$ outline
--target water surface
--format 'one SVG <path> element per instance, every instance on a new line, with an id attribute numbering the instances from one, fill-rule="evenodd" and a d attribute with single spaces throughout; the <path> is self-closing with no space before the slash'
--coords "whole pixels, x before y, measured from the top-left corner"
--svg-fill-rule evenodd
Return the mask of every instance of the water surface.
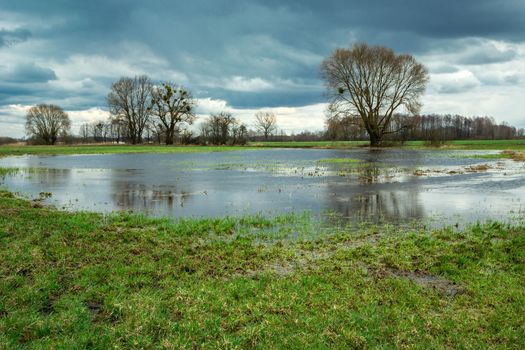
<path id="1" fill-rule="evenodd" d="M 507 160 L 478 159 L 469 156 L 488 152 L 458 151 L 429 151 L 388 149 L 376 151 L 366 149 L 346 150 L 288 149 L 263 149 L 228 152 L 180 154 L 120 154 L 61 156 L 25 156 L 0 159 L 0 167 L 14 167 L 26 170 L 6 176 L 0 182 L 10 190 L 32 197 L 37 197 L 41 191 L 53 193 L 47 202 L 66 209 L 103 211 L 128 210 L 144 212 L 154 216 L 197 217 L 251 214 L 258 213 L 269 215 L 305 210 L 318 214 L 334 212 L 350 220 L 405 222 L 413 220 L 447 224 L 470 222 L 489 219 L 510 220 L 523 217 L 525 192 L 525 164 Z M 336 163 L 334 159 L 354 159 Z"/>

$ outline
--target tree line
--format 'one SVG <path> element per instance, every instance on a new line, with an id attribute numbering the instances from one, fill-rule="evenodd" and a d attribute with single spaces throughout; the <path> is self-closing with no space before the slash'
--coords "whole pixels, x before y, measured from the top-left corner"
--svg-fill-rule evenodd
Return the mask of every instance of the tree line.
<path id="1" fill-rule="evenodd" d="M 357 140 L 368 139 L 371 146 L 376 146 L 385 141 L 428 140 L 435 142 L 454 139 L 505 139 L 523 136 L 523 129 L 517 129 L 505 123 L 498 124 L 490 117 L 468 117 L 457 115 L 420 115 L 421 102 L 429 77 L 427 69 L 412 56 L 407 54 L 397 54 L 389 48 L 359 43 L 349 49 L 338 48 L 322 62 L 320 69 L 325 82 L 329 98 L 327 113 L 326 132 L 321 136 L 317 133 L 303 133 L 303 137 L 322 138 L 332 140 Z M 81 125 L 80 138 L 85 141 L 128 143 L 137 144 L 152 140 L 169 145 L 176 143 L 225 144 L 242 144 L 255 135 L 245 124 L 225 111 L 210 115 L 200 125 L 198 135 L 191 127 L 197 119 L 195 112 L 197 102 L 188 90 L 172 82 L 153 83 L 147 75 L 123 77 L 112 84 L 106 100 L 111 115 L 108 120 Z M 38 105 L 28 110 L 26 127 L 27 133 L 36 142 L 53 144 L 70 133 L 70 119 L 60 107 L 52 105 Z M 272 112 L 260 112 L 255 115 L 255 129 L 266 141 L 277 132 L 277 118 Z"/>
<path id="2" fill-rule="evenodd" d="M 212 114 L 201 123 L 198 135 L 189 127 L 195 123 L 197 101 L 187 89 L 172 82 L 165 82 L 154 84 L 147 75 L 131 77 L 123 77 L 112 84 L 106 99 L 110 114 L 108 119 L 85 123 L 80 126 L 78 139 L 84 142 L 109 142 L 139 144 L 145 141 L 173 145 L 176 141 L 183 144 L 191 143 L 212 144 L 243 144 L 257 132 L 267 140 L 277 129 L 277 118 L 273 112 L 262 111 L 255 114 L 255 131 L 251 130 L 242 122 L 226 111 Z M 67 113 L 60 106 L 42 104 L 30 108 L 26 116 L 26 131 L 32 142 L 52 145 L 71 136 L 71 122 Z"/>
<path id="3" fill-rule="evenodd" d="M 497 123 L 492 117 L 482 116 L 469 117 L 449 114 L 441 115 L 437 114 L 419 115 L 412 116 L 405 114 L 394 114 L 388 131 L 398 130 L 385 136 L 385 140 L 393 141 L 423 140 L 437 143 L 449 140 L 482 139 L 510 139 L 524 137 L 525 132 L 524 128 L 519 129 L 505 122 Z M 342 116 L 332 115 L 326 119 L 326 138 L 330 140 L 367 140 L 369 136 L 365 128 L 361 125 L 362 121 L 358 116 Z"/>

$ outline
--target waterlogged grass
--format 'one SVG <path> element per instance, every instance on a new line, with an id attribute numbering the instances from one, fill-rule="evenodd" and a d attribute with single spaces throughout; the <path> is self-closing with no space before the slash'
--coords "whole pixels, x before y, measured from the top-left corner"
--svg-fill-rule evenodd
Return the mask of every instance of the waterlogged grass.
<path id="1" fill-rule="evenodd" d="M 525 161 L 525 151 L 505 150 L 497 153 L 483 154 L 477 154 L 457 155 L 453 156 L 465 158 L 484 159 L 511 159 L 517 161 Z"/>
<path id="2" fill-rule="evenodd" d="M 318 160 L 318 163 L 322 163 L 341 164 L 358 163 L 362 162 L 362 161 L 358 159 L 348 158 L 324 158 L 326 159 L 322 159 Z"/>
<path id="3" fill-rule="evenodd" d="M 502 152 L 498 153 L 484 154 L 479 154 L 459 155 L 455 155 L 455 157 L 467 158 L 478 159 L 510 159 L 512 158 L 510 154 Z"/>
<path id="4" fill-rule="evenodd" d="M 0 179 L 5 176 L 15 174 L 19 172 L 20 170 L 17 168 L 8 168 L 0 167 Z"/>
<path id="5" fill-rule="evenodd" d="M 105 216 L 93 213 L 72 213 L 37 207 L 6 192 L 0 192 L 0 348 L 13 349 L 204 348 L 341 348 L 525 348 L 525 225 L 510 226 L 499 223 L 473 226 L 460 232 L 449 229 L 431 231 L 365 225 L 355 230 L 325 227 L 307 215 L 288 215 L 272 218 L 257 216 L 234 218 L 169 220 L 148 218 L 127 213 Z M 313 227 L 321 236 L 310 236 Z"/>

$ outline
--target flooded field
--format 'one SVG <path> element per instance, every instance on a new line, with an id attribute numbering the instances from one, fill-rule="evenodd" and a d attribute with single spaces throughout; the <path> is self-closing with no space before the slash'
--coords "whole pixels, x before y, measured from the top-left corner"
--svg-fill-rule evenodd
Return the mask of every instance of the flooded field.
<path id="1" fill-rule="evenodd" d="M 46 197 L 45 203 L 72 210 L 92 210 L 106 212 L 117 210 L 130 210 L 144 212 L 152 216 L 196 217 L 253 214 L 271 215 L 294 211 L 309 211 L 315 214 L 329 214 L 355 221 L 424 222 L 433 225 L 464 223 L 490 219 L 507 220 L 522 220 L 525 209 L 525 163 L 506 159 L 482 158 L 491 152 L 459 151 L 433 151 L 385 149 L 376 151 L 365 149 L 343 150 L 297 149 L 268 149 L 210 153 L 176 154 L 134 154 L 59 156 L 21 156 L 0 159 L 0 167 L 19 169 L 0 178 L 0 185 L 31 198 Z"/>

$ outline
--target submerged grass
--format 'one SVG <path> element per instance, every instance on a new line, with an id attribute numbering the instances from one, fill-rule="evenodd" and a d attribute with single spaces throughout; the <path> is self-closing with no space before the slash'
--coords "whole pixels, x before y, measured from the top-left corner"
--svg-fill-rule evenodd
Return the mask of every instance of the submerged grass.
<path id="1" fill-rule="evenodd" d="M 169 220 L 149 218 L 135 214 L 123 213 L 106 216 L 82 212 L 73 213 L 38 207 L 7 192 L 0 192 L 0 349 L 209 348 L 458 348 L 525 348 L 525 225 L 510 226 L 500 223 L 473 226 L 460 232 L 449 229 L 431 231 L 399 228 L 392 226 L 364 226 L 356 230 L 317 226 L 309 215 L 287 215 L 271 218 L 256 216 L 234 218 Z M 310 232 L 312 224 L 324 234 L 306 239 L 301 233 Z"/>
<path id="2" fill-rule="evenodd" d="M 328 163 L 343 164 L 354 163 L 358 163 L 362 162 L 362 161 L 358 159 L 348 158 L 326 158 L 318 160 L 318 163 Z"/>

